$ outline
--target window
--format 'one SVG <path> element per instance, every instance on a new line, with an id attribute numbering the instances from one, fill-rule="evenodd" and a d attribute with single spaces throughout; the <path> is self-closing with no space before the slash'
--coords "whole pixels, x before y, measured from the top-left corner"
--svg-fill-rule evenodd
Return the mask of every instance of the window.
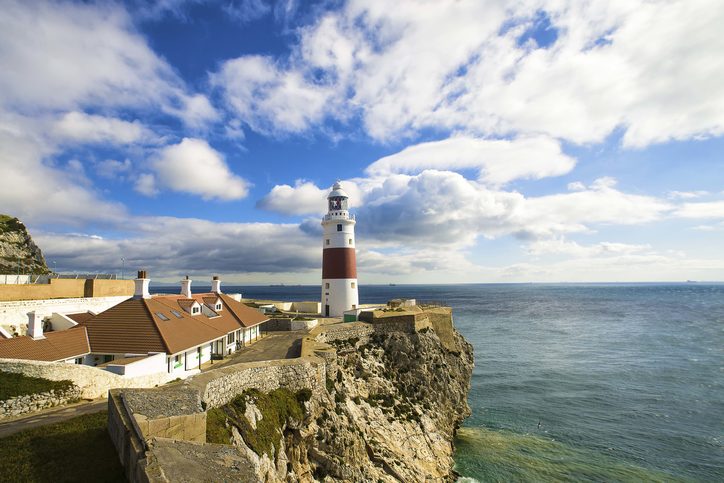
<path id="1" fill-rule="evenodd" d="M 168 321 L 170 319 L 162 313 L 158 312 L 156 312 L 155 315 L 160 319 L 164 321 Z"/>
<path id="2" fill-rule="evenodd" d="M 182 316 L 179 312 L 175 310 L 171 310 L 171 313 L 177 318 L 182 318 Z"/>
<path id="3" fill-rule="evenodd" d="M 75 360 L 75 364 L 77 364 L 82 365 L 83 361 L 83 360 L 82 356 L 81 358 L 76 358 Z"/>
<path id="4" fill-rule="evenodd" d="M 235 334 L 233 333 L 229 333 L 227 339 L 227 343 L 230 344 L 234 342 L 235 342 Z"/>
<path id="5" fill-rule="evenodd" d="M 330 288 L 330 283 L 325 283 L 325 288 L 328 289 Z"/>
<path id="6" fill-rule="evenodd" d="M 330 239 L 326 239 L 326 245 L 330 245 Z"/>
<path id="7" fill-rule="evenodd" d="M 355 288 L 356 287 L 356 283 L 355 282 L 351 282 L 351 288 Z"/>
<path id="8" fill-rule="evenodd" d="M 197 307 L 193 307 L 192 310 L 192 314 L 196 314 L 200 312 L 200 309 Z"/>
<path id="9" fill-rule="evenodd" d="M 221 310 L 222 308 L 222 307 L 221 303 L 217 303 L 219 304 L 216 304 L 215 308 L 217 309 L 215 310 Z"/>
<path id="10" fill-rule="evenodd" d="M 351 238 L 350 237 L 348 241 L 349 245 L 352 245 L 353 243 L 353 239 Z"/>
<path id="11" fill-rule="evenodd" d="M 337 224 L 337 231 L 340 232 L 342 231 L 342 224 Z"/>
<path id="12" fill-rule="evenodd" d="M 179 362 L 179 355 L 176 355 L 174 358 L 174 362 L 177 362 L 175 363 Z"/>

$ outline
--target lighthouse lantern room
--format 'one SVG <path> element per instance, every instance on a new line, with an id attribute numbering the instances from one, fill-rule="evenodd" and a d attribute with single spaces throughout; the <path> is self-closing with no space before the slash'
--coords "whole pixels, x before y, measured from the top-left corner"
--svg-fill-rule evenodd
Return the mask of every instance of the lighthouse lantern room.
<path id="1" fill-rule="evenodd" d="M 348 207 L 348 195 L 337 181 L 328 196 L 328 212 L 322 220 L 323 232 L 322 296 L 322 304 L 324 316 L 341 317 L 345 311 L 358 308 L 358 295 L 356 265 L 356 257 L 354 227 L 356 222 L 354 216 L 349 214 Z"/>

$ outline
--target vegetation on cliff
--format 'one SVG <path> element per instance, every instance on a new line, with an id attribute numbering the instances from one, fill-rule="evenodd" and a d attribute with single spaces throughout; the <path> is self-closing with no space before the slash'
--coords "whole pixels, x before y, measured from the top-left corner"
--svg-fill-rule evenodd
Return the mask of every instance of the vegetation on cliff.
<path id="1" fill-rule="evenodd" d="M 19 272 L 23 274 L 48 274 L 49 270 L 40 249 L 33 241 L 25 226 L 19 219 L 6 215 L 0 214 L 0 274 L 11 274 Z"/>
<path id="2" fill-rule="evenodd" d="M 231 427 L 236 428 L 246 444 L 259 456 L 266 455 L 272 458 L 279 450 L 284 428 L 292 421 L 300 422 L 304 416 L 304 403 L 311 398 L 311 392 L 307 389 L 293 393 L 287 389 L 282 388 L 266 393 L 253 389 L 247 390 L 227 404 L 221 407 L 209 410 L 207 414 L 207 442 L 225 444 L 231 444 L 233 437 Z M 246 415 L 248 410 L 254 411 L 252 422 Z"/>

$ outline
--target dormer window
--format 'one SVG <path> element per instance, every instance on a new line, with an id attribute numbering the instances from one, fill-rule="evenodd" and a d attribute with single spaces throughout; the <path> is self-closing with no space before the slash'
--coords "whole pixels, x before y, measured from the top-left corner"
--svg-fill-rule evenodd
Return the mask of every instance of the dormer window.
<path id="1" fill-rule="evenodd" d="M 222 309 L 222 305 L 221 303 L 217 303 L 215 306 L 215 310 L 219 311 L 220 310 Z"/>
<path id="2" fill-rule="evenodd" d="M 200 307 L 196 306 L 193 306 L 192 309 L 192 315 L 195 315 L 200 313 L 201 312 Z"/>

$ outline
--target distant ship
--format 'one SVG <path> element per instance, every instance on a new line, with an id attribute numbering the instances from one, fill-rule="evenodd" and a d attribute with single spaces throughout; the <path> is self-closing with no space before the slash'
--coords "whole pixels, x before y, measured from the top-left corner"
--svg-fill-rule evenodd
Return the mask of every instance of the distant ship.
<path id="1" fill-rule="evenodd" d="M 390 283 L 389 286 L 396 286 L 396 284 L 394 283 Z"/>

